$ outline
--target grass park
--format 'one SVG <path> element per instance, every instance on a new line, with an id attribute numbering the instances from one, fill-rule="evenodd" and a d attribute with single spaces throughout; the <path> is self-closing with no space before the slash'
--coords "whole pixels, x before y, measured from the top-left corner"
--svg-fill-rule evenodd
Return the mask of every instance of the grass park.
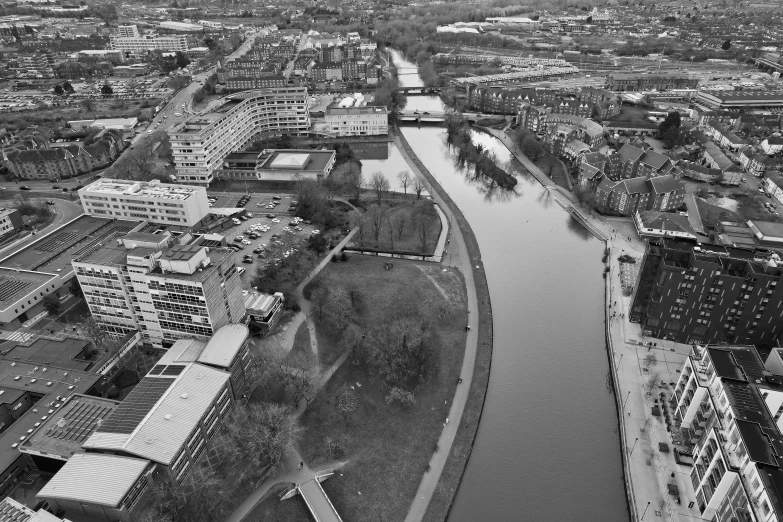
<path id="1" fill-rule="evenodd" d="M 358 231 L 354 239 L 354 246 L 364 249 L 383 252 L 414 253 L 431 256 L 436 247 L 442 226 L 433 202 L 429 199 L 395 198 L 393 199 L 379 199 L 380 203 L 370 204 L 365 212 L 355 221 Z"/>
<path id="2" fill-rule="evenodd" d="M 394 259 L 392 269 L 386 269 L 387 258 L 354 255 L 342 262 L 330 263 L 305 290 L 312 299 L 321 365 L 327 364 L 345 350 L 353 348 L 353 352 L 309 405 L 300 421 L 305 430 L 297 448 L 312 469 L 341 467 L 323 486 L 340 515 L 346 520 L 401 520 L 406 514 L 435 446 L 449 408 L 464 354 L 466 306 L 464 280 L 459 272 L 435 264 Z M 409 375 L 394 384 L 383 378 L 371 361 L 373 333 L 398 321 L 420 320 L 424 361 L 416 375 Z M 273 488 L 245 521 L 303 520 L 307 515 L 305 505 L 297 498 L 280 502 Z M 292 362 L 306 363 L 310 346 L 308 327 L 304 323 L 297 333 L 289 356 Z M 318 302 L 319 287 L 350 300 L 349 306 Z M 413 395 L 413 401 L 394 400 L 392 391 L 396 386 Z"/>
<path id="3" fill-rule="evenodd" d="M 34 126 L 47 127 L 53 129 L 66 127 L 68 121 L 75 120 L 86 120 L 106 118 L 135 117 L 143 116 L 145 108 L 151 110 L 160 103 L 161 99 L 110 100 L 90 100 L 66 106 L 49 107 L 21 112 L 0 113 L 0 125 L 11 131 L 19 131 Z"/>

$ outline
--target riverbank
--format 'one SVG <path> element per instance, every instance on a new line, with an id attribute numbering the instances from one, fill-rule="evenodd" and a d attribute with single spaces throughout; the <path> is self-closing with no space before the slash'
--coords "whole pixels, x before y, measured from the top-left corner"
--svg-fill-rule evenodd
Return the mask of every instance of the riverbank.
<path id="1" fill-rule="evenodd" d="M 458 207 L 424 165 L 418 159 L 399 130 L 395 129 L 395 143 L 413 172 L 425 181 L 431 194 L 452 223 L 452 241 L 459 235 L 469 258 L 462 260 L 457 256 L 450 256 L 449 264 L 461 264 L 469 295 L 473 286 L 476 304 L 475 310 L 470 310 L 470 319 L 477 319 L 475 347 L 466 346 L 463 368 L 469 365 L 472 373 L 470 381 L 457 389 L 452 410 L 457 404 L 457 394 L 466 395 L 459 417 L 452 416 L 452 424 L 444 426 L 444 432 L 453 431 L 453 435 L 447 436 L 444 444 L 440 443 L 430 467 L 422 481 L 419 491 L 406 520 L 426 520 L 441 521 L 447 518 L 469 459 L 479 424 L 489 381 L 493 344 L 493 331 L 492 312 L 489 289 L 477 240 L 468 222 Z M 449 245 L 453 255 L 454 245 Z M 464 386 L 469 386 L 466 393 Z"/>
<path id="2" fill-rule="evenodd" d="M 501 131 L 485 129 L 500 140 L 543 186 L 565 199 L 558 202 L 594 236 L 605 243 L 608 249 L 605 298 L 605 314 L 606 348 L 609 359 L 617 415 L 627 502 L 631 521 L 639 521 L 646 513 L 667 521 L 700 519 L 697 508 L 689 508 L 688 492 L 692 492 L 689 475 L 691 468 L 677 464 L 672 453 L 659 452 L 658 443 L 672 444 L 666 425 L 650 412 L 655 399 L 661 392 L 668 394 L 669 386 L 659 384 L 675 382 L 683 362 L 690 350 L 689 346 L 655 340 L 657 346 L 651 349 L 646 347 L 638 324 L 630 323 L 627 317 L 633 297 L 623 295 L 620 263 L 617 258 L 623 254 L 629 254 L 641 261 L 645 250 L 645 242 L 637 237 L 620 236 L 611 223 L 598 214 L 582 208 L 571 194 L 559 187 L 525 156 L 518 149 L 511 139 Z M 669 483 L 677 484 L 681 494 L 681 503 L 677 504 L 666 488 Z M 654 360 L 649 358 L 650 354 L 655 354 Z"/>

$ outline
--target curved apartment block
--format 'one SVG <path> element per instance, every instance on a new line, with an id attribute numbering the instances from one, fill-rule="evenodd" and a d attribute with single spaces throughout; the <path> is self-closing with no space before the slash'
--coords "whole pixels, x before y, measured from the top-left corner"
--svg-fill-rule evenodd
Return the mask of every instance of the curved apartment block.
<path id="1" fill-rule="evenodd" d="M 302 135 L 308 133 L 310 125 L 307 88 L 301 87 L 277 87 L 238 93 L 224 98 L 219 106 L 207 113 L 198 115 L 169 129 L 168 133 L 179 181 L 184 183 L 208 186 L 221 169 L 224 158 L 231 152 L 241 150 L 259 137 L 281 135 Z"/>

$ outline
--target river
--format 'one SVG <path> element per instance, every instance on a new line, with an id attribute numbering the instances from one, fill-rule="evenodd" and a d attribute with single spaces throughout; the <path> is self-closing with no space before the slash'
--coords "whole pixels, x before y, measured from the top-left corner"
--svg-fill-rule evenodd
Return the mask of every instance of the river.
<path id="1" fill-rule="evenodd" d="M 608 367 L 604 330 L 603 245 L 567 214 L 496 138 L 483 134 L 474 134 L 520 181 L 512 193 L 489 189 L 455 164 L 452 153 L 445 144 L 445 129 L 434 127 L 403 127 L 403 132 L 412 148 L 463 212 L 477 237 L 490 289 L 494 319 L 494 347 L 491 375 L 482 418 L 472 454 L 449 517 L 451 522 L 500 521 L 628 521 L 614 398 L 607 383 Z M 415 65 L 395 55 L 403 87 L 422 85 L 417 75 L 401 73 L 415 70 Z M 437 110 L 443 106 L 437 97 L 409 96 L 408 107 Z"/>

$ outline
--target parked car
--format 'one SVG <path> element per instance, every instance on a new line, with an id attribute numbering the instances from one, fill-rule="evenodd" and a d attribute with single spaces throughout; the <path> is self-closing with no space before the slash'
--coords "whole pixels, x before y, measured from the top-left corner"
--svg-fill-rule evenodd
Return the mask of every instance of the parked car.
<path id="1" fill-rule="evenodd" d="M 55 202 L 52 200 L 47 200 L 46 203 L 48 205 L 55 205 Z"/>
<path id="2" fill-rule="evenodd" d="M 53 187 L 51 188 L 56 189 L 60 189 L 60 186 L 58 185 L 53 185 Z"/>

